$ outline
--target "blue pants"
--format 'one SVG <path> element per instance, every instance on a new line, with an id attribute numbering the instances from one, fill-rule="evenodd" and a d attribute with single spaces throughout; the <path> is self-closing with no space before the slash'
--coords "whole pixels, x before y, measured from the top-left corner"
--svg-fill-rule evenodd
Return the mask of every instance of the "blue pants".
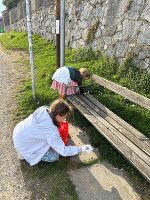
<path id="1" fill-rule="evenodd" d="M 41 160 L 47 162 L 52 162 L 60 160 L 59 159 L 59 155 L 56 151 L 51 148 L 45 153 L 45 154 L 42 158 Z"/>

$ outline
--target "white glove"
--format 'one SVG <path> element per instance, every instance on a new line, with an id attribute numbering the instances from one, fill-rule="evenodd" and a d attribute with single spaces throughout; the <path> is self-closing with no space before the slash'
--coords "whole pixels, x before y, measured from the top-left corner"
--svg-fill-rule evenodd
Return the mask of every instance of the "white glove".
<path id="1" fill-rule="evenodd" d="M 82 145 L 81 148 L 81 153 L 91 153 L 93 151 L 93 147 L 90 145 Z"/>

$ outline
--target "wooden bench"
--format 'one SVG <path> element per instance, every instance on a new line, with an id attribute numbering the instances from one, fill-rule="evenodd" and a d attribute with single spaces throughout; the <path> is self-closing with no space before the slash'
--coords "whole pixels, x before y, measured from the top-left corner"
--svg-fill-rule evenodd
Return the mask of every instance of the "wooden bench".
<path id="1" fill-rule="evenodd" d="M 82 94 L 69 96 L 67 98 L 83 115 L 110 143 L 120 152 L 121 152 L 124 157 L 129 160 L 146 179 L 150 182 L 150 139 L 145 136 L 140 132 L 126 122 L 111 111 L 92 96 L 89 94 Z M 124 87 L 118 85 L 96 75 L 93 75 L 92 78 L 95 82 L 113 91 L 146 108 L 150 110 L 150 99 L 136 93 Z"/>

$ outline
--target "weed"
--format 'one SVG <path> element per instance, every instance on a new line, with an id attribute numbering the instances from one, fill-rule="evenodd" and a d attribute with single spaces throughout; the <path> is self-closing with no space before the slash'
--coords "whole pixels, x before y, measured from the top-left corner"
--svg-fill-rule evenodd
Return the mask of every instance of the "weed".
<path id="1" fill-rule="evenodd" d="M 94 36 L 100 23 L 101 22 L 97 19 L 95 22 L 89 29 L 86 41 L 88 45 L 90 43 L 90 41 L 91 43 L 94 38 Z"/>
<path id="2" fill-rule="evenodd" d="M 109 58 L 105 55 L 101 54 L 101 52 L 95 52 L 89 48 L 87 49 L 66 49 L 65 56 L 66 60 L 66 64 L 78 68 L 86 66 L 90 71 L 92 73 L 96 74 L 113 81 L 145 96 L 150 98 L 150 77 L 145 70 L 136 68 L 130 57 L 121 65 L 119 65 L 116 58 Z M 31 81 L 29 76 L 25 77 L 21 85 L 18 90 L 18 101 L 19 107 L 16 116 L 18 120 L 22 117 L 25 117 L 31 113 L 35 109 L 41 105 L 49 105 L 49 103 L 58 97 L 57 93 L 50 89 L 51 77 L 56 69 L 56 59 L 55 46 L 39 36 L 33 34 L 33 40 L 34 58 L 36 77 L 36 101 L 33 100 L 31 92 Z M 140 131 L 148 137 L 150 137 L 149 129 L 150 131 L 150 111 L 147 110 L 135 105 L 119 96 L 90 81 L 87 82 L 92 84 L 90 89 L 91 93 L 106 106 L 111 110 Z M 86 131 L 89 135 L 92 145 L 100 149 L 101 159 L 108 160 L 114 165 L 126 169 L 130 174 L 130 176 L 137 176 L 137 180 L 141 179 L 145 185 L 147 184 L 137 173 L 132 167 L 106 140 L 101 134 L 97 132 L 93 126 L 88 122 L 75 110 L 73 122 L 75 125 L 80 124 L 81 128 L 86 128 Z M 6 49 L 21 49 L 24 51 L 28 52 L 27 34 L 25 33 L 10 32 L 4 34 L 0 37 L 0 41 Z M 33 176 L 38 176 L 39 173 L 43 179 L 43 181 L 45 176 L 50 179 L 52 174 L 51 174 L 50 170 L 54 171 L 50 165 L 45 170 L 46 165 L 40 164 L 33 173 Z M 76 199 L 72 186 L 68 186 L 68 191 L 65 185 L 63 189 L 60 183 L 57 185 L 64 191 L 64 193 L 70 192 L 72 195 L 71 199 Z M 52 199 L 56 196 L 60 199 L 60 194 L 56 183 L 54 184 L 53 193 L 49 194 Z M 30 71 L 29 62 L 23 61 L 24 64 L 27 71 Z M 59 170 L 56 170 L 56 177 L 59 178 Z M 61 178 L 64 180 L 62 173 L 59 180 L 61 184 Z M 65 167 L 63 164 L 60 168 L 63 171 Z M 39 168 L 42 170 L 41 173 L 38 172 Z M 69 182 L 65 173 L 66 179 Z M 49 171 L 50 175 L 46 172 Z M 56 163 L 55 167 L 58 167 Z"/>

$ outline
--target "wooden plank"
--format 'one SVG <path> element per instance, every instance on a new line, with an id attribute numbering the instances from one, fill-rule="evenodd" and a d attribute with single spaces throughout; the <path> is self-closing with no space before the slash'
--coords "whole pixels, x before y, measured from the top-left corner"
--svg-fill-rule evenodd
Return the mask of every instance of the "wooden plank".
<path id="1" fill-rule="evenodd" d="M 131 149 L 127 146 L 125 146 L 123 141 L 121 141 L 116 137 L 115 137 L 113 133 L 100 122 L 91 114 L 87 108 L 82 105 L 80 101 L 77 101 L 73 96 L 69 96 L 68 99 L 83 115 L 88 121 L 94 125 L 94 126 L 107 140 L 118 150 L 133 164 L 144 177 L 150 182 L 150 167 L 146 165 L 146 163 L 138 157 L 138 155 L 131 151 Z"/>
<path id="2" fill-rule="evenodd" d="M 80 97 L 82 101 L 83 101 L 93 109 L 98 114 L 102 117 L 109 123 L 114 127 L 122 134 L 127 138 L 133 143 L 137 146 L 148 155 L 148 156 L 150 156 L 150 148 L 149 147 L 147 144 L 143 143 L 144 142 L 140 140 L 132 134 L 133 133 L 129 131 L 122 126 L 110 116 L 108 115 L 110 114 L 106 113 L 97 107 L 92 100 L 90 100 L 84 96 L 82 95 L 78 96 Z M 150 157 L 149 157 L 149 161 L 150 159 Z"/>
<path id="3" fill-rule="evenodd" d="M 150 109 L 150 99 L 145 97 L 122 86 L 118 85 L 117 84 L 107 80 L 94 74 L 93 73 L 92 78 L 96 83 L 97 83 L 118 94 L 126 98 L 135 103 L 139 104 L 139 105 L 144 107 L 148 109 L 149 111 Z"/>
<path id="4" fill-rule="evenodd" d="M 134 129 L 133 130 L 133 127 L 126 122 L 124 121 L 119 117 L 113 113 L 107 108 L 93 97 L 91 95 L 87 94 L 83 95 L 85 96 L 81 95 L 80 94 L 80 98 L 84 101 L 92 108 L 98 113 L 106 120 L 111 124 L 120 132 L 142 150 L 148 155 L 150 156 L 150 139 L 146 137 L 141 133 L 138 130 Z M 140 133 L 139 136 L 140 137 L 137 137 L 138 133 Z M 145 139 L 144 141 L 143 139 L 144 137 Z M 130 128 L 131 126 L 132 128 Z M 120 123 L 121 122 L 123 123 Z M 141 139 L 142 138 L 142 141 Z"/>
<path id="5" fill-rule="evenodd" d="M 123 134 L 111 124 L 104 118 L 100 115 L 104 112 L 97 113 L 96 111 L 95 113 L 95 105 L 94 105 L 82 95 L 77 96 L 79 97 L 75 96 L 74 98 L 81 102 L 81 104 L 89 110 L 93 116 L 99 120 L 97 121 L 100 121 L 107 129 L 111 130 L 111 131 L 114 135 L 115 136 L 121 140 L 126 145 L 140 157 L 140 159 L 141 159 L 150 166 L 150 156 L 144 153 L 143 150 L 142 150 L 138 147 Z"/>
<path id="6" fill-rule="evenodd" d="M 135 137 L 136 137 L 142 141 L 146 144 L 147 144 L 150 149 L 150 140 L 149 138 L 145 136 L 140 132 L 125 121 L 111 111 L 105 106 L 92 96 L 89 94 L 85 94 L 84 96 L 89 99 L 99 108 L 105 112 L 118 122 L 118 123 L 124 127 L 129 131 L 133 133 Z"/>

